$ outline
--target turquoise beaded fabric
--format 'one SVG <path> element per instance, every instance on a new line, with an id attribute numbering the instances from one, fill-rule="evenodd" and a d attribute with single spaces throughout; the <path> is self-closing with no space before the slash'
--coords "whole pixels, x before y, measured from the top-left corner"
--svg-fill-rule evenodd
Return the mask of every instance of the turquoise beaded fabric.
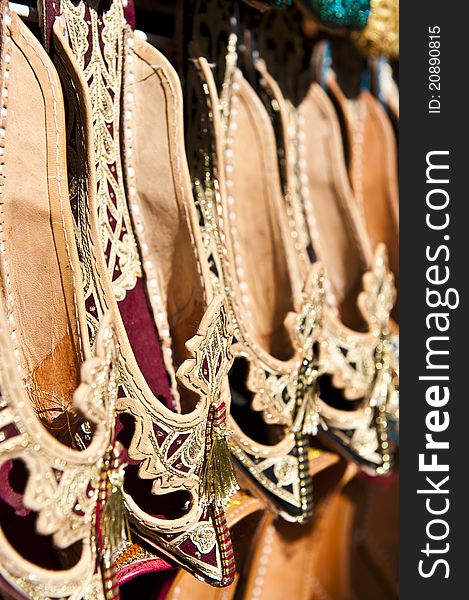
<path id="1" fill-rule="evenodd" d="M 327 26 L 336 27 L 346 27 L 352 29 L 362 29 L 366 26 L 370 13 L 370 0 L 304 0 L 306 4 L 320 22 Z"/>

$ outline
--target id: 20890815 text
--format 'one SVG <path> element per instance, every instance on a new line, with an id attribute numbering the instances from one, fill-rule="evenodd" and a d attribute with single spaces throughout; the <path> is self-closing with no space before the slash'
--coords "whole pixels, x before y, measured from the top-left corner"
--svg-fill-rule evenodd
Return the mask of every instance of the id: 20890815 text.
<path id="1" fill-rule="evenodd" d="M 441 37 L 440 35 L 441 31 L 440 27 L 436 25 L 428 28 L 428 89 L 429 93 L 428 108 L 428 114 L 440 114 L 441 110 Z"/>

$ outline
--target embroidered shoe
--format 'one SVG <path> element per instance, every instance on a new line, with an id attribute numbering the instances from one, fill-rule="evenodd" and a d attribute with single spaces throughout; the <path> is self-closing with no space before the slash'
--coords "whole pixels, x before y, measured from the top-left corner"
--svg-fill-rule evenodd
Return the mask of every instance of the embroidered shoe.
<path id="1" fill-rule="evenodd" d="M 3 0 L 0 7 L 1 46 L 0 207 L 0 592 L 12 599 L 92 598 L 115 599 L 119 596 L 111 554 L 116 538 L 124 527 L 119 508 L 122 468 L 119 447 L 114 440 L 114 415 L 117 399 L 117 342 L 110 314 L 104 314 L 92 353 L 86 342 L 86 324 L 81 320 L 79 306 L 83 301 L 81 275 L 73 270 L 75 249 L 71 222 L 61 210 L 67 199 L 65 149 L 65 119 L 60 83 L 51 62 L 37 40 Z"/>
<path id="2" fill-rule="evenodd" d="M 271 115 L 276 127 L 279 144 L 285 196 L 298 263 L 299 277 L 305 279 L 313 261 L 319 259 L 325 268 L 325 297 L 316 370 L 316 383 L 313 433 L 320 429 L 348 456 L 359 462 L 371 474 L 387 474 L 391 467 L 388 415 L 398 398 L 398 355 L 390 317 L 395 295 L 393 277 L 388 268 L 385 248 L 382 244 L 378 246 L 373 257 L 363 223 L 352 196 L 343 159 L 339 125 L 332 105 L 323 89 L 302 71 L 304 63 L 300 60 L 303 42 L 295 34 L 295 20 L 278 22 L 272 14 L 265 19 L 259 38 L 259 51 L 275 69 L 272 50 L 281 39 L 295 48 L 287 77 L 278 71 L 279 83 L 270 74 L 264 61 L 259 59 L 256 64 L 260 86 L 266 105 L 276 107 Z M 291 96 L 285 100 L 281 87 Z"/>
<path id="3" fill-rule="evenodd" d="M 222 506 L 236 488 L 226 441 L 226 413 L 230 400 L 225 376 L 231 364 L 230 343 L 231 335 L 224 302 L 211 293 L 204 257 L 199 255 L 201 244 L 194 227 L 195 213 L 186 200 L 191 190 L 184 152 L 180 89 L 173 69 L 160 53 L 136 37 L 126 23 L 121 0 L 106 5 L 96 2 L 61 0 L 59 13 L 57 2 L 43 6 L 44 23 L 53 22 L 53 48 L 56 65 L 62 78 L 68 110 L 68 146 L 71 201 L 81 268 L 86 285 L 86 309 L 91 338 L 107 307 L 114 313 L 120 349 L 119 365 L 118 436 L 129 454 L 124 483 L 124 500 L 130 519 L 133 538 L 123 541 L 116 555 L 120 583 L 153 569 L 151 553 L 160 551 L 206 581 L 219 586 L 230 584 L 234 571 L 233 552 Z"/>

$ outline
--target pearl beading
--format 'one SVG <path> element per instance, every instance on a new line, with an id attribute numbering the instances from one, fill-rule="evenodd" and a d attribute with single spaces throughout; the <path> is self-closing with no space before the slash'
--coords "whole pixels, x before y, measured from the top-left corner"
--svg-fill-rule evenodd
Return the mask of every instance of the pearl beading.
<path id="1" fill-rule="evenodd" d="M 76 295 L 76 276 L 70 252 L 69 242 L 67 236 L 63 208 L 63 197 L 64 193 L 62 179 L 60 171 L 60 138 L 57 107 L 59 98 L 52 80 L 51 69 L 44 59 L 26 37 L 21 33 L 23 40 L 36 55 L 46 70 L 53 100 L 52 106 L 53 110 L 55 130 L 55 170 L 61 215 L 61 220 L 69 267 L 72 275 L 73 291 L 73 298 L 79 345 L 81 352 L 83 348 L 79 325 L 78 306 Z M 4 18 L 3 42 L 4 46 L 4 60 L 0 98 L 0 198 L 2 197 L 4 189 L 5 169 L 5 143 L 8 95 L 9 97 L 8 85 L 10 74 L 12 40 L 10 31 L 11 23 L 11 16 L 7 7 Z M 0 200 L 0 257 L 2 265 L 2 272 L 6 295 L 6 311 L 17 372 L 23 377 L 23 369 L 20 359 L 20 351 L 17 338 L 16 323 L 14 312 L 14 297 L 12 288 L 6 240 L 4 233 L 4 203 Z M 32 416 L 25 420 L 27 425 L 33 422 Z M 23 380 L 23 388 L 28 389 L 27 382 Z M 37 438 L 42 437 L 42 433 L 38 431 Z M 65 192 L 67 187 L 65 183 Z"/>
<path id="2" fill-rule="evenodd" d="M 265 577 L 267 573 L 267 566 L 269 562 L 274 540 L 275 529 L 274 525 L 270 524 L 266 531 L 258 566 L 256 572 L 256 577 L 254 581 L 254 585 L 251 596 L 252 600 L 255 600 L 261 598 L 265 581 Z"/>
<path id="3" fill-rule="evenodd" d="M 16 360 L 18 373 L 22 373 L 22 369 L 19 361 L 19 351 L 16 340 L 17 339 L 15 318 L 12 310 L 14 302 L 11 286 L 10 267 L 6 250 L 6 242 L 4 232 L 4 204 L 3 199 L 5 176 L 5 145 L 7 110 L 7 105 L 9 93 L 8 86 L 10 74 L 11 56 L 11 48 L 12 44 L 10 31 L 11 23 L 11 17 L 7 7 L 4 17 L 4 27 L 2 33 L 3 41 L 4 63 L 2 66 L 2 77 L 0 99 L 0 253 L 2 268 L 2 276 L 4 283 L 6 294 L 6 307 L 7 317 L 14 354 Z"/>
<path id="4" fill-rule="evenodd" d="M 363 178 L 364 156 L 363 148 L 364 136 L 364 127 L 366 116 L 366 105 L 359 99 L 353 99 L 348 101 L 348 108 L 349 116 L 352 126 L 352 178 L 355 198 L 363 218 L 365 218 L 365 214 L 363 190 Z"/>
<path id="5" fill-rule="evenodd" d="M 239 98 L 238 94 L 240 87 L 239 81 L 241 77 L 239 69 L 235 68 L 233 74 L 228 114 L 225 126 L 226 127 L 224 145 L 225 169 L 225 183 L 227 191 L 227 198 L 230 233 L 232 237 L 233 243 L 235 267 L 241 293 L 241 299 L 245 308 L 246 318 L 252 318 L 252 314 L 250 309 L 249 287 L 245 277 L 244 261 L 241 252 L 241 245 L 239 241 L 239 234 L 236 221 L 236 214 L 235 207 L 236 201 L 233 191 L 234 184 L 233 180 L 234 166 L 233 138 L 238 128 L 236 118 L 238 114 Z M 221 230 L 222 241 L 224 241 L 224 235 Z"/>
<path id="6" fill-rule="evenodd" d="M 298 141 L 297 145 L 298 155 L 298 175 L 305 218 L 306 218 L 313 246 L 317 251 L 318 255 L 323 256 L 318 229 L 317 222 L 311 197 L 309 177 L 307 171 L 307 164 L 306 133 L 304 130 L 306 120 L 300 108 L 297 112 L 297 133 L 296 137 Z M 338 315 L 338 302 L 331 285 L 330 280 L 327 274 L 323 281 L 324 293 L 326 302 L 334 314 Z"/>

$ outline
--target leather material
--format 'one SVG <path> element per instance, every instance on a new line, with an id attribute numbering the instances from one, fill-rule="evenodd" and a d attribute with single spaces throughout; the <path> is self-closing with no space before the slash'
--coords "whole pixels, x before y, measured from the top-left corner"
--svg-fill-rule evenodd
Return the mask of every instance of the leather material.
<path id="1" fill-rule="evenodd" d="M 196 218 L 191 200 L 191 184 L 184 153 L 180 111 L 182 106 L 179 81 L 170 63 L 151 46 L 135 37 L 131 37 L 132 45 L 128 51 L 133 59 L 132 75 L 137 84 L 126 83 L 125 93 L 133 94 L 132 104 L 123 104 L 128 111 L 135 110 L 134 118 L 128 126 L 132 132 L 132 139 L 126 139 L 126 145 L 133 151 L 132 166 L 132 181 L 128 181 L 128 187 L 135 186 L 138 192 L 135 198 L 137 208 L 136 221 L 145 228 L 140 235 L 137 227 L 137 234 L 141 246 L 146 243 L 145 260 L 152 265 L 151 275 L 158 283 L 160 313 L 166 313 L 166 324 L 170 329 L 162 337 L 163 350 L 167 368 L 174 382 L 174 373 L 186 357 L 185 342 L 196 334 L 196 325 L 202 317 L 206 303 L 210 303 L 213 296 L 210 288 L 204 284 L 210 279 L 207 264 L 199 254 L 202 243 L 198 229 L 194 224 Z M 187 400 L 180 406 L 184 413 L 191 407 Z M 171 348 L 171 361 L 165 353 L 167 347 Z M 178 392 L 173 383 L 173 393 L 177 399 Z M 151 294 L 151 282 L 147 282 L 148 293 Z M 165 136 L 154 134 L 162 131 L 168 132 Z"/>
<path id="2" fill-rule="evenodd" d="M 398 203 L 396 142 L 391 123 L 379 101 L 366 90 L 362 90 L 356 98 L 348 101 L 335 78 L 331 77 L 328 83 L 329 89 L 337 104 L 340 115 L 345 124 L 345 130 L 350 154 L 349 173 L 358 207 L 362 213 L 373 248 L 380 243 L 386 244 L 391 268 L 398 283 L 399 277 L 399 212 Z M 398 315 L 398 306 L 396 306 L 393 315 Z"/>
<path id="3" fill-rule="evenodd" d="M 288 234 L 285 230 L 285 219 L 276 155 L 275 139 L 267 115 L 253 89 L 241 75 L 235 84 L 239 89 L 235 118 L 236 128 L 232 135 L 232 185 L 229 191 L 236 200 L 231 209 L 234 220 L 240 223 L 237 256 L 244 269 L 244 280 L 250 293 L 249 311 L 252 317 L 253 334 L 261 346 L 273 356 L 282 360 L 288 360 L 292 355 L 291 341 L 283 325 L 287 315 L 293 308 L 292 296 L 299 291 L 297 281 L 290 279 L 289 260 L 291 270 L 294 260 L 289 245 Z"/>
<path id="4" fill-rule="evenodd" d="M 363 318 L 358 311 L 357 298 L 362 286 L 362 277 L 371 263 L 372 252 L 361 220 L 353 203 L 342 156 L 340 132 L 333 108 L 322 88 L 316 83 L 312 83 L 298 110 L 306 125 L 304 141 L 307 155 L 316 158 L 307 162 L 306 170 L 309 184 L 310 196 L 314 214 L 319 256 L 324 263 L 333 291 L 338 303 L 344 324 L 358 331 L 363 330 Z"/>
<path id="5" fill-rule="evenodd" d="M 303 325 L 299 324 L 295 334 L 295 319 L 301 319 L 298 313 L 290 314 L 286 325 L 277 321 L 292 304 L 289 291 L 280 285 L 272 286 L 270 279 L 279 267 L 278 278 L 289 277 L 289 267 L 295 268 L 295 258 L 288 246 L 288 234 L 283 218 L 283 208 L 275 156 L 275 141 L 268 118 L 259 100 L 238 69 L 233 72 L 233 91 L 240 105 L 231 112 L 230 122 L 222 124 L 221 115 L 210 109 L 226 101 L 218 97 L 215 81 L 205 58 L 195 60 L 195 87 L 207 90 L 206 97 L 199 100 L 203 116 L 195 118 L 193 139 L 197 140 L 199 126 L 207 117 L 210 121 L 210 139 L 202 142 L 214 145 L 214 172 L 205 171 L 205 162 L 193 165 L 196 194 L 203 234 L 207 240 L 207 252 L 214 273 L 213 284 L 216 289 L 225 291 L 236 339 L 233 349 L 236 367 L 246 361 L 246 372 L 233 370 L 230 379 L 233 393 L 237 394 L 240 414 L 234 415 L 235 406 L 233 402 L 231 425 L 233 432 L 231 447 L 244 485 L 257 494 L 283 517 L 289 520 L 309 519 L 311 486 L 307 472 L 306 451 L 307 440 L 300 432 L 297 437 L 288 426 L 293 418 L 284 392 L 293 393 L 293 380 L 301 362 Z M 245 144 L 249 136 L 254 136 L 255 145 L 249 156 L 257 161 L 260 171 L 251 171 L 250 164 L 226 145 L 225 131 L 229 131 L 233 144 Z M 266 262 L 257 281 L 251 269 L 247 271 L 244 265 L 249 249 L 258 256 Z M 261 185 L 262 199 L 254 205 L 244 182 L 247 178 L 258 191 Z M 251 219 L 246 220 L 245 212 L 234 209 L 236 185 L 242 207 L 250 206 Z M 274 291 L 274 296 L 270 300 L 253 294 L 250 288 Z M 212 178 L 220 192 L 215 194 L 216 206 L 212 203 L 209 210 L 207 200 L 214 191 L 210 188 Z M 251 306 L 256 315 L 263 304 L 267 313 L 262 320 L 250 314 Z M 280 347 L 288 327 L 290 332 L 291 347 Z M 209 182 L 207 188 L 202 192 L 198 179 Z M 273 240 L 282 243 L 271 256 Z M 298 297 L 294 308 L 300 312 L 302 298 Z M 242 232 L 245 227 L 250 236 L 257 235 L 254 241 Z M 251 396 L 254 413 L 248 404 Z M 261 423 L 256 431 L 256 420 Z M 237 165 L 228 165 L 233 159 Z"/>
<path id="6" fill-rule="evenodd" d="M 333 501 L 329 518 L 322 535 L 323 542 L 317 567 L 314 599 L 329 598 L 336 600 L 370 600 L 378 598 L 393 600 L 398 599 L 398 529 L 397 500 L 398 488 L 395 480 L 383 481 L 373 481 L 357 478 L 349 483 Z"/>
<path id="7" fill-rule="evenodd" d="M 369 399 L 376 396 L 377 390 L 374 377 L 365 382 L 368 369 L 364 364 L 374 365 L 376 342 L 381 336 L 388 337 L 392 326 L 388 316 L 394 301 L 393 277 L 385 266 L 386 259 L 383 245 L 372 259 L 372 249 L 363 219 L 355 201 L 346 168 L 341 132 L 334 107 L 324 90 L 314 81 L 313 67 L 304 71 L 304 63 L 316 55 L 302 38 L 299 15 L 294 13 L 283 18 L 272 12 L 263 17 L 259 33 L 259 58 L 252 58 L 257 77 L 257 90 L 269 114 L 277 135 L 278 159 L 281 170 L 290 234 L 294 244 L 300 277 L 305 281 L 312 263 L 322 262 L 324 269 L 324 297 L 318 358 L 319 370 L 317 404 L 324 432 L 319 428 L 321 440 L 347 458 L 358 462 L 368 472 L 385 475 L 391 467 L 387 441 L 381 448 L 378 422 L 368 421 L 369 407 L 382 402 Z M 378 307 L 381 301 L 374 295 L 371 281 L 382 281 L 387 292 L 378 296 L 382 299 L 387 298 L 383 313 Z M 379 333 L 376 329 L 377 315 L 388 313 Z M 268 70 L 267 64 L 275 71 L 276 80 Z M 248 47 L 246 62 L 250 60 Z M 392 362 L 397 366 L 397 355 Z M 348 344 L 355 339 L 353 348 Z"/>
<path id="8" fill-rule="evenodd" d="M 61 127 L 64 119 L 61 95 L 52 66 L 39 51 L 28 30 L 19 23 L 14 15 L 10 60 L 14 63 L 9 80 L 9 105 L 21 107 L 24 97 L 30 96 L 29 110 L 13 109 L 8 124 L 9 134 L 4 167 L 4 191 L 5 247 L 15 249 L 9 256 L 9 285 L 15 292 L 14 303 L 17 314 L 17 335 L 21 342 L 19 347 L 21 363 L 32 401 L 44 422 L 50 427 L 56 418 L 55 427 L 65 426 L 66 419 L 59 420 L 70 410 L 73 392 L 79 379 L 80 347 L 77 329 L 73 272 L 67 252 L 73 252 L 63 231 L 61 204 L 65 201 L 67 193 L 66 181 L 61 181 L 64 172 L 65 156 Z M 42 129 L 37 126 L 38 119 L 46 125 Z M 45 94 L 51 107 L 45 106 Z M 48 279 L 48 286 L 44 285 L 44 278 Z M 23 177 L 25 172 L 31 175 L 27 178 Z"/>
<path id="9" fill-rule="evenodd" d="M 111 132 L 107 144 L 113 144 L 110 140 L 114 136 L 114 148 L 107 155 L 109 162 L 106 170 L 98 169 L 97 182 L 98 196 L 103 197 L 107 186 L 115 204 L 115 208 L 108 204 L 106 215 L 100 214 L 101 236 L 112 287 L 116 295 L 119 310 L 134 357 L 148 385 L 154 394 L 171 409 L 175 407 L 161 351 L 158 325 L 154 320 L 146 291 L 145 272 L 143 272 L 129 215 L 123 197 L 123 183 L 122 162 L 119 150 L 115 148 L 115 143 L 121 134 L 119 122 L 113 122 Z M 86 0 L 78 3 L 76 7 L 66 0 L 59 2 L 43 0 L 39 3 L 42 20 L 41 24 L 47 48 L 49 48 L 53 22 L 67 9 L 78 20 L 89 11 Z M 108 64 L 109 74 L 101 81 L 107 93 L 118 93 L 121 83 L 118 74 L 112 74 L 117 65 Z M 86 44 L 84 56 L 79 56 L 85 61 L 96 60 L 96 45 L 92 41 Z M 97 28 L 102 27 L 102 8 L 98 8 L 92 14 L 99 14 Z M 103 111 L 107 111 L 106 100 L 96 100 Z M 96 121 L 95 126 L 102 131 L 103 124 Z M 121 45 L 115 38 L 108 43 Z M 128 3 L 126 10 L 131 11 L 133 4 Z M 109 113 L 101 117 L 101 121 L 109 117 Z M 118 114 L 118 108 L 114 106 L 114 112 Z M 114 28 L 112 22 L 107 30 Z M 118 53 L 123 51 L 113 48 Z M 76 201 L 72 197 L 72 205 Z"/>
<path id="10" fill-rule="evenodd" d="M 304 527 L 299 528 L 289 524 L 271 520 L 265 522 L 254 551 L 248 576 L 243 588 L 239 589 L 239 597 L 260 600 L 282 600 L 287 597 L 302 600 L 314 600 L 322 598 L 316 595 L 316 580 L 321 571 L 317 564 L 321 561 L 322 548 L 330 521 L 335 518 L 332 509 L 335 500 L 343 487 L 356 473 L 356 468 L 352 466 L 347 467 L 343 462 L 331 468 L 324 470 L 314 479 L 316 494 L 315 516 L 313 522 Z M 332 597 L 336 600 L 341 600 L 346 597 Z"/>
<path id="11" fill-rule="evenodd" d="M 389 331 L 376 332 L 376 315 L 381 313 L 373 293 L 372 281 L 381 278 L 388 292 L 379 294 L 381 299 L 387 298 L 385 310 L 389 314 L 394 298 L 392 277 L 385 266 L 383 271 L 377 266 L 385 264 L 384 247 L 368 264 L 369 250 L 368 238 L 363 222 L 353 200 L 344 161 L 339 128 L 333 107 L 322 88 L 315 82 L 309 83 L 297 107 L 283 97 L 280 87 L 267 70 L 263 60 L 256 60 L 256 68 L 260 77 L 260 88 L 276 108 L 271 118 L 277 125 L 278 145 L 283 149 L 285 198 L 292 237 L 295 242 L 299 270 L 303 277 L 316 259 L 324 262 L 325 270 L 324 288 L 325 292 L 318 363 L 326 366 L 318 378 L 319 396 L 316 400 L 324 427 L 319 433 L 324 443 L 360 464 L 367 472 L 384 474 L 390 471 L 390 456 L 387 442 L 381 447 L 377 423 L 367 417 L 372 411 L 365 408 L 378 389 L 373 378 L 366 382 L 362 379 L 368 370 L 357 369 L 358 364 L 373 363 L 376 344 L 381 335 L 389 336 Z M 356 400 L 355 404 L 345 411 L 347 400 Z M 350 357 L 357 352 L 364 358 L 352 361 Z M 346 371 L 351 378 L 348 384 L 343 380 Z M 354 348 L 349 347 L 350 339 L 355 339 Z M 305 156 L 316 156 L 315 160 L 306 160 Z M 343 349 L 336 353 L 334 347 Z M 366 307 L 373 307 L 370 313 Z"/>

